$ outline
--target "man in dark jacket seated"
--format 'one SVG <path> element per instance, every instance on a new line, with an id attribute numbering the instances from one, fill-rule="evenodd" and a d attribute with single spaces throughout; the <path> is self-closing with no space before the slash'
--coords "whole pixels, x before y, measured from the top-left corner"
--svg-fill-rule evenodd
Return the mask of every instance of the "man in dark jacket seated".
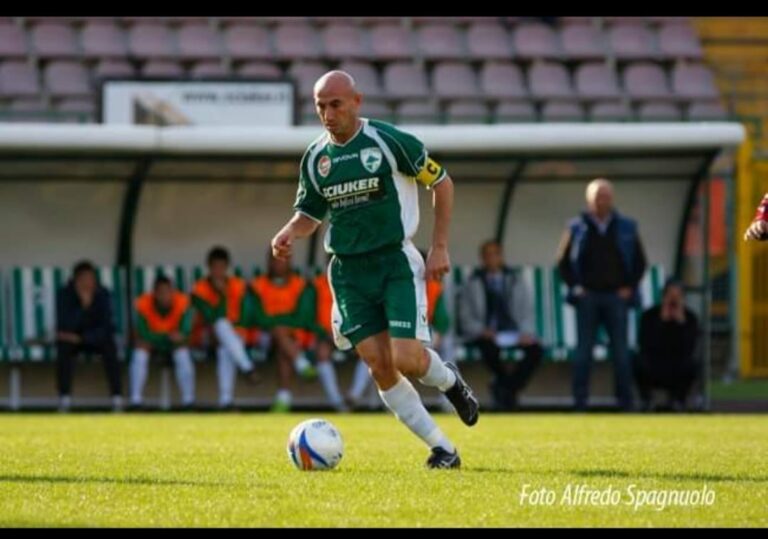
<path id="1" fill-rule="evenodd" d="M 642 316 L 639 337 L 640 353 L 635 364 L 635 376 L 644 411 L 652 408 L 651 395 L 652 389 L 657 387 L 669 390 L 671 408 L 676 411 L 684 411 L 688 393 L 696 378 L 698 367 L 695 355 L 698 332 L 698 320 L 694 313 L 685 307 L 683 287 L 679 281 L 670 279 L 665 285 L 661 304 L 648 309 Z"/>
<path id="2" fill-rule="evenodd" d="M 61 411 L 67 411 L 71 404 L 71 385 L 75 361 L 79 353 L 85 352 L 98 354 L 104 362 L 112 400 L 113 409 L 120 410 L 122 406 L 120 373 L 114 337 L 114 325 L 109 291 L 98 284 L 96 270 L 90 261 L 81 261 L 74 266 L 72 279 L 57 292 L 57 380 Z"/>

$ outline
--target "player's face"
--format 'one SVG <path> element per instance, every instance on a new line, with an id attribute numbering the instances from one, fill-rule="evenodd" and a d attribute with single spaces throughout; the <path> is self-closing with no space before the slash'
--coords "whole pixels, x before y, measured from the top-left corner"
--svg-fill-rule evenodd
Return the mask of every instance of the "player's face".
<path id="1" fill-rule="evenodd" d="M 229 267 L 228 263 L 224 260 L 217 260 L 210 261 L 209 268 L 209 272 L 211 277 L 215 280 L 222 280 L 226 279 Z"/>
<path id="2" fill-rule="evenodd" d="M 333 91 L 325 91 L 315 94 L 315 103 L 316 111 L 324 127 L 334 138 L 344 140 L 352 136 L 356 130 L 361 100 L 360 94 L 350 90 L 345 92 Z"/>
<path id="3" fill-rule="evenodd" d="M 613 208 L 613 193 L 611 189 L 605 186 L 602 186 L 596 190 L 589 202 L 590 211 L 597 215 L 598 217 L 603 218 L 610 214 Z"/>
<path id="4" fill-rule="evenodd" d="M 155 299 L 157 303 L 160 307 L 167 308 L 171 307 L 172 293 L 172 287 L 167 284 L 159 284 L 155 289 Z"/>

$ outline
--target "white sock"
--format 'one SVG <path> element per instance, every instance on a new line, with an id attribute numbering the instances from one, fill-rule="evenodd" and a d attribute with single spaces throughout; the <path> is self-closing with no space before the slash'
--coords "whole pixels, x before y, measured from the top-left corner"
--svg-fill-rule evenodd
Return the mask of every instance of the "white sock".
<path id="1" fill-rule="evenodd" d="M 439 446 L 452 454 L 455 450 L 453 444 L 447 439 L 423 405 L 419 395 L 406 377 L 401 377 L 397 384 L 385 391 L 379 390 L 379 394 L 386 405 L 395 415 L 405 425 L 431 448 Z"/>
<path id="2" fill-rule="evenodd" d="M 143 392 L 147 378 L 148 370 L 149 355 L 148 351 L 141 348 L 137 348 L 133 350 L 130 368 L 130 379 L 131 391 L 130 395 L 131 403 L 135 405 L 141 404 Z"/>
<path id="3" fill-rule="evenodd" d="M 194 403 L 195 377 L 195 373 L 193 364 L 189 349 L 185 347 L 181 347 L 174 350 L 173 355 L 176 379 L 180 390 L 182 403 L 188 405 Z"/>
<path id="4" fill-rule="evenodd" d="M 219 406 L 226 406 L 232 404 L 234 395 L 234 388 L 237 374 L 235 364 L 227 350 L 222 346 L 217 347 L 217 371 L 219 390 Z"/>
<path id="5" fill-rule="evenodd" d="M 275 402 L 286 404 L 290 407 L 292 400 L 292 394 L 290 390 L 286 389 L 279 389 L 276 394 L 275 398 Z"/>
<path id="6" fill-rule="evenodd" d="M 359 359 L 355 368 L 352 385 L 349 392 L 350 397 L 355 400 L 360 400 L 364 394 L 371 381 L 371 378 L 368 366 L 362 359 Z"/>
<path id="7" fill-rule="evenodd" d="M 214 331 L 221 345 L 226 349 L 230 356 L 235 362 L 238 368 L 245 372 L 252 370 L 253 366 L 248 356 L 242 341 L 234 329 L 231 322 L 224 318 L 220 318 L 213 325 Z"/>
<path id="8" fill-rule="evenodd" d="M 444 392 L 453 386 L 456 381 L 456 377 L 455 373 L 445 366 L 445 364 L 437 353 L 430 348 L 425 348 L 430 359 L 427 371 L 419 380 L 423 385 L 435 387 L 442 392 Z"/>
<path id="9" fill-rule="evenodd" d="M 294 367 L 297 373 L 300 374 L 313 366 L 304 353 L 299 353 L 299 354 L 294 361 Z"/>
<path id="10" fill-rule="evenodd" d="M 335 369 L 331 361 L 321 361 L 317 365 L 317 372 L 329 402 L 334 406 L 338 406 L 342 404 L 343 400 L 338 387 Z"/>

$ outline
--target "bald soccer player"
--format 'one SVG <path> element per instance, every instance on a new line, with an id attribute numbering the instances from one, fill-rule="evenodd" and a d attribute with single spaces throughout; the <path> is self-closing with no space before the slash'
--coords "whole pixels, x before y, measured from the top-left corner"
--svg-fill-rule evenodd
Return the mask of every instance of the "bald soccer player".
<path id="1" fill-rule="evenodd" d="M 427 313 L 426 278 L 440 278 L 449 271 L 448 232 L 453 203 L 453 182 L 444 169 L 430 157 L 421 141 L 389 124 L 359 116 L 362 97 L 349 73 L 332 71 L 322 76 L 314 85 L 314 102 L 325 131 L 309 145 L 302 159 L 294 215 L 271 241 L 275 257 L 289 257 L 296 239 L 309 237 L 327 215 L 330 220 L 323 245 L 332 257 L 327 271 L 333 295 L 332 317 L 334 337 L 337 346 L 345 351 L 354 347 L 368 365 L 385 406 L 432 450 L 426 464 L 430 468 L 459 468 L 460 462 L 458 451 L 433 420 L 406 375 L 445 393 L 464 423 L 471 426 L 478 422 L 478 402 L 454 365 L 445 363 L 435 351 L 423 346 L 430 341 Z M 418 183 L 433 191 L 435 219 L 431 248 L 425 265 L 412 241 L 419 222 Z"/>

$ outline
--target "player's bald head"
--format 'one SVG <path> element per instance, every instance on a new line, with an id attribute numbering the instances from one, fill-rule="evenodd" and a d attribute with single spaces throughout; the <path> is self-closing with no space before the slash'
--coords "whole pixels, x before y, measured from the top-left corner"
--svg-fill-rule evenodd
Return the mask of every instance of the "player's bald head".
<path id="1" fill-rule="evenodd" d="M 600 192 L 606 192 L 612 196 L 613 194 L 613 187 L 612 183 L 608 180 L 604 178 L 596 178 L 589 183 L 586 189 L 586 199 L 588 203 L 594 201 L 594 200 Z"/>
<path id="2" fill-rule="evenodd" d="M 321 122 L 336 142 L 343 143 L 357 131 L 359 122 L 359 111 L 363 96 L 356 90 L 354 78 L 345 71 L 335 70 L 326 73 L 317 80 L 314 87 L 314 95 L 315 107 Z"/>
<path id="3" fill-rule="evenodd" d="M 326 73 L 317 80 L 314 86 L 314 93 L 316 96 L 323 95 L 345 95 L 350 96 L 358 93 L 356 87 L 354 78 L 347 72 L 339 70 L 334 70 Z"/>

